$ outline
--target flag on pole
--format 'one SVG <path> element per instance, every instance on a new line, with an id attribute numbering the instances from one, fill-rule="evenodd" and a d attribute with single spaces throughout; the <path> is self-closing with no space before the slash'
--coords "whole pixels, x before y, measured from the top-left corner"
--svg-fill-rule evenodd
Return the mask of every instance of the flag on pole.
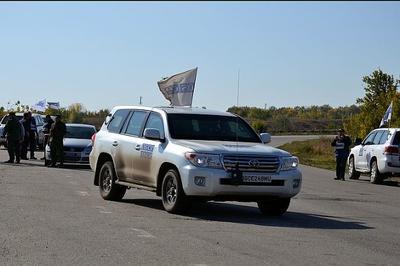
<path id="1" fill-rule="evenodd" d="M 387 109 L 380 123 L 380 126 L 378 127 L 381 127 L 390 121 L 392 116 L 392 112 L 393 102 L 391 102 L 391 103 Z"/>
<path id="2" fill-rule="evenodd" d="M 47 106 L 49 109 L 53 109 L 58 110 L 60 109 L 60 103 L 58 102 L 47 102 Z"/>
<path id="3" fill-rule="evenodd" d="M 164 79 L 160 81 L 158 81 L 158 85 L 160 90 L 166 99 L 170 102 L 172 106 L 192 106 L 192 102 L 194 91 L 195 84 L 197 73 L 197 68 L 180 73 L 176 74 L 170 77 Z"/>
<path id="4" fill-rule="evenodd" d="M 31 106 L 31 108 L 37 111 L 44 112 L 46 108 L 46 99 L 42 100 L 36 103 L 35 105 Z"/>

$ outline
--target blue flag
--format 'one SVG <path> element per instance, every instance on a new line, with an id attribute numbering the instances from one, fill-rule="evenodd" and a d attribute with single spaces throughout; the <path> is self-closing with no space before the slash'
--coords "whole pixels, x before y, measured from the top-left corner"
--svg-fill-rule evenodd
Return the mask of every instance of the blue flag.
<path id="1" fill-rule="evenodd" d="M 390 119 L 391 121 L 392 112 L 392 108 L 393 102 L 391 102 L 391 103 L 387 109 L 380 123 L 380 126 L 378 127 L 381 127 L 387 123 L 388 123 Z"/>

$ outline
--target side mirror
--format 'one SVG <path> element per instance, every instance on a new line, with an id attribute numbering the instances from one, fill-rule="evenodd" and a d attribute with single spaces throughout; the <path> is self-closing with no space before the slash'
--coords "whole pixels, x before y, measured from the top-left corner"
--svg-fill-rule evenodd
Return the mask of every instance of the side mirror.
<path id="1" fill-rule="evenodd" d="M 270 143 L 271 141 L 271 135 L 268 133 L 261 133 L 260 135 L 261 141 L 265 144 Z"/>
<path id="2" fill-rule="evenodd" d="M 110 122 L 112 118 L 112 114 L 110 112 L 110 115 L 109 113 L 105 119 L 105 125 L 106 125 Z"/>
<path id="3" fill-rule="evenodd" d="M 144 132 L 144 137 L 147 139 L 156 140 L 160 140 L 158 141 L 164 142 L 165 139 L 164 136 L 161 136 L 160 131 L 158 129 L 152 128 L 146 128 Z"/>
<path id="4" fill-rule="evenodd" d="M 362 139 L 360 138 L 356 138 L 354 143 L 355 145 L 356 146 L 362 144 Z"/>

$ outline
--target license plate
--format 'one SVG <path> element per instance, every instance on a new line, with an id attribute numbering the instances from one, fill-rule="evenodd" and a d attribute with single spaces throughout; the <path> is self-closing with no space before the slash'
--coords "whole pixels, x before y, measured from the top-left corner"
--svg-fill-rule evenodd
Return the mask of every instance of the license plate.
<path id="1" fill-rule="evenodd" d="M 270 183 L 272 181 L 272 177 L 271 176 L 267 176 L 251 175 L 244 175 L 242 180 L 246 183 Z"/>

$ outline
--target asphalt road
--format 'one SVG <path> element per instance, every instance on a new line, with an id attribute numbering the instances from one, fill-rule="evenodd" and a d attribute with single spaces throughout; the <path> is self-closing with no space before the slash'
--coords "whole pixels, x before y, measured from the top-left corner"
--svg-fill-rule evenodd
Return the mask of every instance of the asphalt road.
<path id="1" fill-rule="evenodd" d="M 130 189 L 121 203 L 101 200 L 97 187 L 92 186 L 92 172 L 86 167 L 70 167 L 66 169 L 44 168 L 39 161 L 24 161 L 21 165 L 0 164 L 0 265 L 7 265 L 306 265 L 400 265 L 400 188 L 397 184 L 373 185 L 366 180 L 352 181 L 334 181 L 334 172 L 302 166 L 304 180 L 301 193 L 293 200 L 287 213 L 279 218 L 269 218 L 261 216 L 255 204 L 219 203 L 196 204 L 187 215 L 172 215 L 162 210 L 161 201 L 150 192 Z M 0 162 L 7 159 L 5 150 L 0 150 Z"/>

